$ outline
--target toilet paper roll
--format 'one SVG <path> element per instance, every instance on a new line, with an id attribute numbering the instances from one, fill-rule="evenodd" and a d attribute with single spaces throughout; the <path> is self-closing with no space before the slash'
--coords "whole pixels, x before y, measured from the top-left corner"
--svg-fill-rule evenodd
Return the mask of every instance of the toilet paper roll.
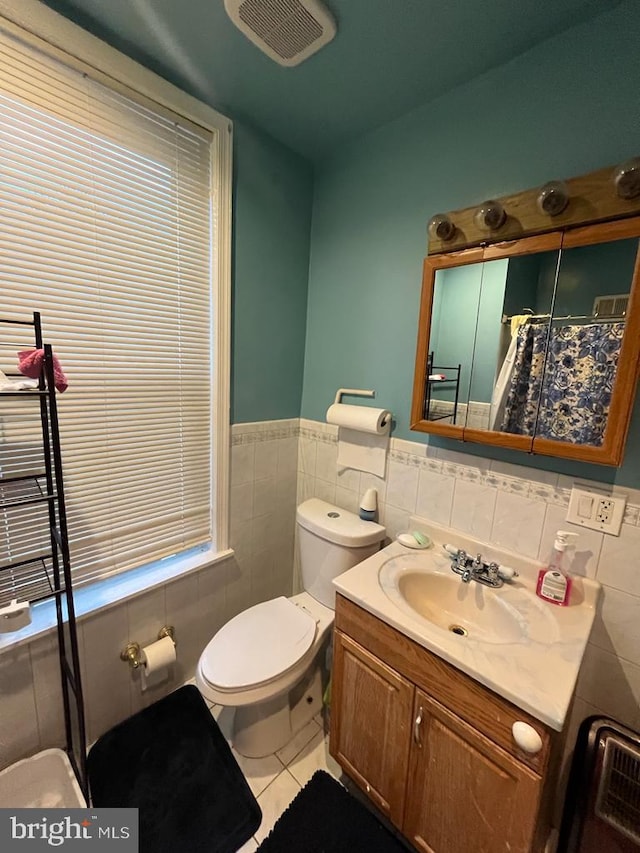
<path id="1" fill-rule="evenodd" d="M 163 637 L 163 638 L 143 648 L 142 653 L 145 674 L 149 676 L 173 664 L 176 660 L 176 650 L 175 645 L 171 637 Z"/>
<path id="2" fill-rule="evenodd" d="M 392 416 L 387 409 L 379 409 L 363 406 L 358 406 L 338 403 L 331 405 L 327 411 L 326 417 L 327 423 L 371 434 L 384 435 L 389 434 Z"/>

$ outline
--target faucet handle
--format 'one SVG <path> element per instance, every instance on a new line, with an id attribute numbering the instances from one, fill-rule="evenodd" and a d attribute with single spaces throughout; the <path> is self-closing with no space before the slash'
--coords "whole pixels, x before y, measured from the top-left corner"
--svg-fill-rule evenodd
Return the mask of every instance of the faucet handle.
<path id="1" fill-rule="evenodd" d="M 500 568 L 497 562 L 492 561 L 488 564 L 487 569 L 487 573 L 488 579 L 492 582 L 498 581 L 499 577 L 499 570 Z"/>
<path id="2" fill-rule="evenodd" d="M 467 559 L 467 554 L 465 550 L 457 548 L 455 545 L 449 544 L 448 543 L 443 545 L 444 550 L 448 553 L 452 561 L 453 561 L 458 565 L 463 567 L 466 563 Z"/>
<path id="3" fill-rule="evenodd" d="M 498 575 L 504 580 L 508 581 L 514 578 L 519 576 L 518 572 L 509 566 L 499 565 L 498 568 Z"/>

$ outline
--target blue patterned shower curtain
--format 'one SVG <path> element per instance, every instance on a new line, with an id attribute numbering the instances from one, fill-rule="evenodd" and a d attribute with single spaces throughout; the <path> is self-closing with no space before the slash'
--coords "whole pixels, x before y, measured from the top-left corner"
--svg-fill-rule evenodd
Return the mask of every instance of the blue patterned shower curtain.
<path id="1" fill-rule="evenodd" d="M 543 378 L 548 330 L 547 325 L 525 324 L 517 331 L 517 347 L 501 430 L 510 433 L 530 436 L 534 434 L 538 413 L 538 406 Z"/>
<path id="2" fill-rule="evenodd" d="M 602 444 L 624 330 L 624 322 L 583 324 L 546 327 L 527 324 L 519 330 L 517 352 L 502 427 L 505 432 L 542 437 L 584 445 L 598 446 Z"/>

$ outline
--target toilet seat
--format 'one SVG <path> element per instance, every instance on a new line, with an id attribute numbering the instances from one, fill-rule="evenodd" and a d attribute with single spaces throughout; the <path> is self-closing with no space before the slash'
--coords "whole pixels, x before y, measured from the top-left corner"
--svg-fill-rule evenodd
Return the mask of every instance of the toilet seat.
<path id="1" fill-rule="evenodd" d="M 268 683 L 281 676 L 297 664 L 313 645 L 317 629 L 316 621 L 306 610 L 284 597 L 279 597 L 256 605 L 238 614 L 220 629 L 206 647 L 202 655 L 199 666 L 201 673 L 210 685 L 220 691 L 242 691 Z"/>

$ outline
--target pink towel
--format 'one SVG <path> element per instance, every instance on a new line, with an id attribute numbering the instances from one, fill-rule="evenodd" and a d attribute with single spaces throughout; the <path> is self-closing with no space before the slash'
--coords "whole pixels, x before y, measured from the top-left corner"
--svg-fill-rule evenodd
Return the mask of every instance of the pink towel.
<path id="1" fill-rule="evenodd" d="M 18 368 L 21 373 L 30 378 L 38 379 L 42 371 L 44 360 L 44 349 L 33 349 L 19 352 L 18 353 Z M 62 393 L 67 389 L 68 383 L 57 356 L 53 353 L 54 380 L 56 389 Z"/>

